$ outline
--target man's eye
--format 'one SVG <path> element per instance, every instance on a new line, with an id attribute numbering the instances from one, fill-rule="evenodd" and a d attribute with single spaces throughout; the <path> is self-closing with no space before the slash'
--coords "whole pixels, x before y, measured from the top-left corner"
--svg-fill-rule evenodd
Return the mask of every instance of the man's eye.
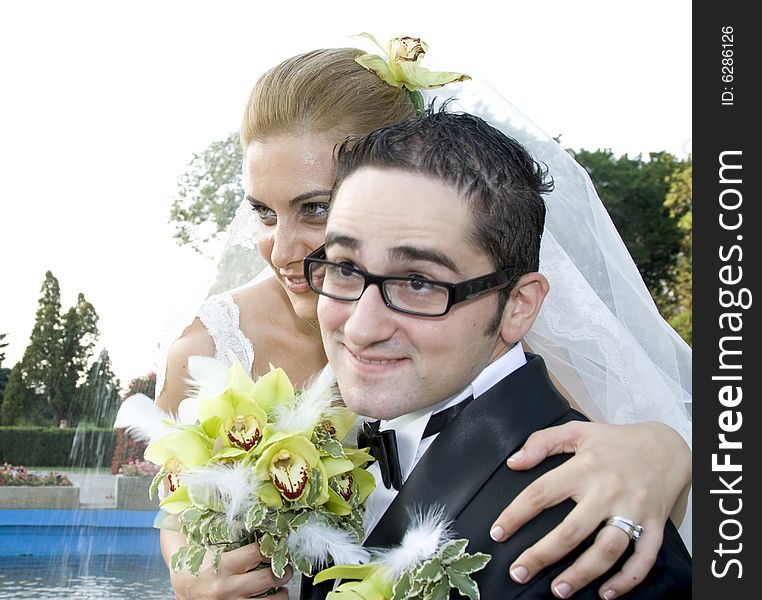
<path id="1" fill-rule="evenodd" d="M 342 276 L 348 277 L 354 274 L 353 264 L 348 262 L 344 262 L 337 264 L 337 266 Z"/>
<path id="2" fill-rule="evenodd" d="M 426 292 L 432 290 L 432 284 L 426 280 L 421 278 L 417 278 L 410 281 L 409 282 L 410 289 L 415 292 Z"/>

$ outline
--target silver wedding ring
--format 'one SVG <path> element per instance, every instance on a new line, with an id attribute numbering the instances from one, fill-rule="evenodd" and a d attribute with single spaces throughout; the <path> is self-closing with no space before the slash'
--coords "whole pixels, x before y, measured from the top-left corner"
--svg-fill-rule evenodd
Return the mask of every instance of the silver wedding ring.
<path id="1" fill-rule="evenodd" d="M 640 538 L 644 530 L 643 525 L 637 525 L 629 518 L 621 516 L 612 516 L 605 521 L 605 525 L 611 525 L 619 528 L 629 535 L 631 540 L 636 541 Z"/>

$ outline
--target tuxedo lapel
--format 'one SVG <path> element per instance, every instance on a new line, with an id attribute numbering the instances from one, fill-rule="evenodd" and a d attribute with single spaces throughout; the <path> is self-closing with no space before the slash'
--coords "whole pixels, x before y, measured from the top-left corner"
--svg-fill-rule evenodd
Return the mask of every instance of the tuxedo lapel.
<path id="1" fill-rule="evenodd" d="M 543 360 L 538 356 L 527 354 L 528 362 L 470 403 L 439 435 L 426 452 L 364 544 L 370 547 L 387 547 L 399 543 L 408 528 L 410 509 L 436 504 L 444 507 L 446 515 L 454 520 L 497 468 L 504 468 L 504 459 L 520 447 L 531 433 L 548 426 L 564 415 L 569 409 L 568 404 L 551 384 Z"/>

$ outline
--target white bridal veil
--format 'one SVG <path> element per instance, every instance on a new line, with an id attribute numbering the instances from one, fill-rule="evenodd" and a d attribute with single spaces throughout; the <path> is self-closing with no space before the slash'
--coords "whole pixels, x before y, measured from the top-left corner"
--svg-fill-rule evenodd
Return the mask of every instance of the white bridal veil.
<path id="1" fill-rule="evenodd" d="M 449 109 L 477 114 L 523 144 L 538 162 L 545 163 L 556 187 L 546 198 L 547 216 L 541 247 L 540 269 L 550 282 L 550 292 L 527 340 L 532 350 L 544 357 L 553 375 L 593 420 L 620 424 L 656 420 L 672 426 L 691 444 L 691 349 L 661 317 L 635 265 L 585 171 L 554 139 L 543 132 L 493 89 L 480 81 L 471 80 L 427 93 L 427 100 L 450 98 Z M 255 242 L 256 221 L 247 202 L 243 200 L 229 229 L 226 248 L 218 263 L 216 282 L 202 287 L 199 296 L 191 301 L 190 308 L 196 310 L 209 289 L 220 291 L 220 282 L 227 282 L 229 288 L 246 283 L 252 276 L 251 265 L 261 265 Z M 167 344 L 177 338 L 196 313 L 184 315 L 166 337 Z M 163 388 L 164 364 L 158 365 L 157 392 Z M 267 268 L 258 277 L 267 276 Z"/>

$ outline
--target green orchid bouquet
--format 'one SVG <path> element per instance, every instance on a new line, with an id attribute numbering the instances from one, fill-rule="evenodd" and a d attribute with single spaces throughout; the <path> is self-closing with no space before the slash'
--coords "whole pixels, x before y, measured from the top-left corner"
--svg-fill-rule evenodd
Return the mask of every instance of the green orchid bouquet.
<path id="1" fill-rule="evenodd" d="M 175 571 L 187 569 L 196 576 L 207 552 L 212 551 L 212 568 L 217 570 L 222 552 L 257 542 L 263 555 L 269 558 L 272 572 L 280 578 L 289 562 L 306 575 L 329 561 L 359 563 L 369 558 L 361 543 L 364 535 L 362 519 L 363 504 L 375 485 L 374 477 L 363 468 L 374 458 L 365 451 L 342 443 L 354 426 L 357 416 L 343 406 L 335 406 L 331 385 L 322 384 L 297 392 L 282 369 L 274 369 L 254 381 L 237 362 L 228 369 L 217 360 L 205 357 L 192 357 L 188 362 L 198 408 L 198 420 L 190 426 L 166 421 L 163 435 L 153 437 L 143 456 L 160 467 L 151 487 L 152 495 L 164 481 L 169 493 L 159 504 L 169 516 L 163 526 L 170 527 L 173 521 L 189 542 L 173 555 L 171 563 Z"/>

